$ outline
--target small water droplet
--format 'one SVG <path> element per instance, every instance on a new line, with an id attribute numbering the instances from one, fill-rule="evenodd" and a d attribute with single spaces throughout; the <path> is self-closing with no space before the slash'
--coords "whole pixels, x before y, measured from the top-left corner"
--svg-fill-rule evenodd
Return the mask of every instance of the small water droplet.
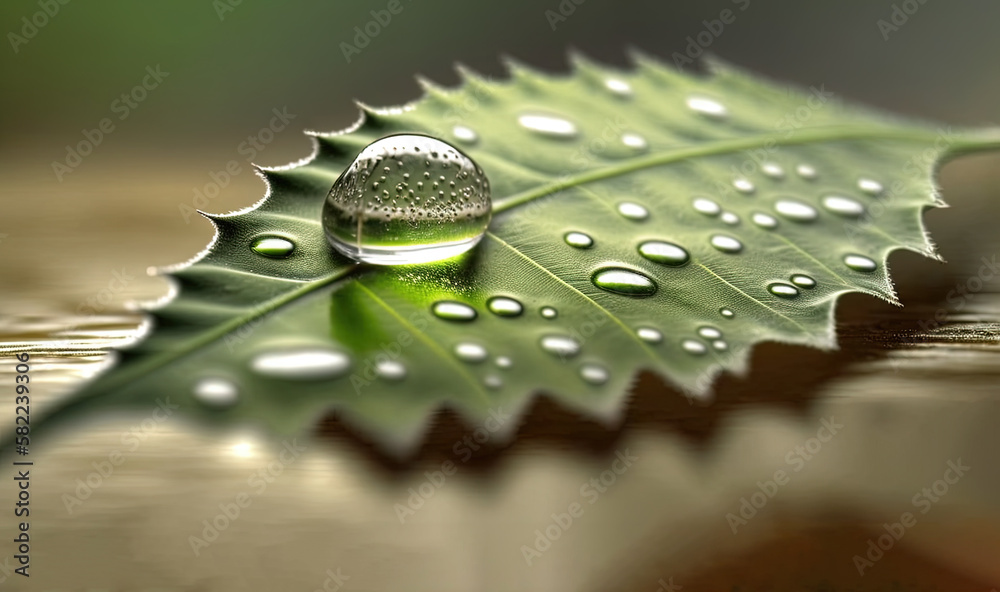
<path id="1" fill-rule="evenodd" d="M 719 311 L 720 315 L 728 319 L 734 318 L 735 314 L 731 309 L 727 308 L 721 308 Z"/>
<path id="2" fill-rule="evenodd" d="M 729 225 L 735 225 L 739 224 L 740 220 L 739 216 L 732 212 L 727 211 L 722 213 L 720 217 L 721 221 Z"/>
<path id="3" fill-rule="evenodd" d="M 633 296 L 652 296 L 657 290 L 657 286 L 652 279 L 640 273 L 631 270 L 619 268 L 605 268 L 593 273 L 592 280 L 594 285 L 609 292 Z"/>
<path id="4" fill-rule="evenodd" d="M 194 396 L 202 403 L 211 407 L 228 407 L 233 405 L 239 400 L 239 389 L 234 383 L 226 379 L 220 378 L 203 378 L 194 385 L 193 392 Z"/>
<path id="5" fill-rule="evenodd" d="M 559 335 L 547 335 L 540 340 L 540 344 L 543 350 L 549 353 L 563 357 L 571 357 L 577 355 L 580 351 L 581 347 L 580 343 L 571 337 Z"/>
<path id="6" fill-rule="evenodd" d="M 860 190 L 873 196 L 877 196 L 883 192 L 884 188 L 882 184 L 875 180 L 867 178 L 860 178 L 858 181 L 858 187 Z"/>
<path id="7" fill-rule="evenodd" d="M 861 203 L 853 199 L 846 197 L 834 195 L 828 195 L 823 198 L 822 203 L 825 208 L 830 211 L 837 214 L 848 217 L 859 217 L 865 213 L 865 208 Z"/>
<path id="8" fill-rule="evenodd" d="M 778 282 L 768 285 L 768 290 L 773 294 L 782 298 L 793 298 L 799 295 L 799 289 L 792 285 Z"/>
<path id="9" fill-rule="evenodd" d="M 645 150 L 648 146 L 647 141 L 640 135 L 633 133 L 627 133 L 622 136 L 622 141 L 625 146 L 638 150 Z"/>
<path id="10" fill-rule="evenodd" d="M 503 384 L 502 378 L 496 375 L 491 374 L 484 377 L 483 381 L 484 385 L 491 389 L 495 389 L 494 390 L 502 388 Z"/>
<path id="11" fill-rule="evenodd" d="M 726 341 L 722 340 L 716 340 L 712 342 L 712 347 L 717 351 L 725 351 L 728 349 L 728 345 Z"/>
<path id="12" fill-rule="evenodd" d="M 631 220 L 645 220 L 649 215 L 648 210 L 642 205 L 631 202 L 623 202 L 617 205 L 617 210 L 622 216 Z"/>
<path id="13" fill-rule="evenodd" d="M 593 244 L 593 239 L 588 235 L 582 232 L 572 231 L 574 232 L 569 232 L 564 235 L 564 239 L 567 244 L 574 247 L 582 249 L 590 248 Z"/>
<path id="14" fill-rule="evenodd" d="M 512 367 L 513 363 L 511 358 L 506 356 L 501 356 L 496 358 L 496 365 L 501 368 L 506 369 Z"/>
<path id="15" fill-rule="evenodd" d="M 748 179 L 744 178 L 738 178 L 733 180 L 733 185 L 736 190 L 746 194 L 754 193 L 755 187 L 753 183 Z"/>
<path id="16" fill-rule="evenodd" d="M 800 201 L 790 200 L 780 200 L 775 203 L 774 208 L 776 212 L 789 219 L 800 222 L 808 222 L 816 220 L 818 216 L 817 210 L 813 207 Z"/>
<path id="17" fill-rule="evenodd" d="M 257 355 L 252 360 L 250 365 L 252 370 L 258 374 L 274 378 L 280 378 L 298 380 L 309 380 L 331 378 L 344 374 L 350 368 L 350 360 L 344 353 L 333 350 L 312 347 L 300 348 L 265 352 Z"/>
<path id="18" fill-rule="evenodd" d="M 554 319 L 558 316 L 558 312 L 554 307 L 545 306 L 540 309 L 540 313 L 543 318 L 550 319 Z"/>
<path id="19" fill-rule="evenodd" d="M 721 211 L 721 206 L 716 202 L 708 198 L 698 197 L 693 200 L 692 204 L 695 210 L 703 214 L 711 216 L 718 215 Z"/>
<path id="20" fill-rule="evenodd" d="M 680 266 L 685 264 L 689 261 L 690 256 L 686 249 L 675 244 L 663 241 L 652 240 L 641 243 L 638 247 L 639 253 L 645 258 L 651 261 L 671 266 Z"/>
<path id="21" fill-rule="evenodd" d="M 706 346 L 702 343 L 693 339 L 685 339 L 680 343 L 685 352 L 696 355 L 701 355 L 707 352 Z"/>
<path id="22" fill-rule="evenodd" d="M 705 97 L 697 96 L 692 96 L 687 99 L 686 103 L 689 108 L 694 111 L 707 116 L 718 118 L 725 117 L 728 113 L 727 109 L 719 102 Z"/>
<path id="23" fill-rule="evenodd" d="M 876 270 L 877 266 L 875 261 L 867 257 L 854 254 L 849 254 L 844 257 L 844 263 L 850 268 L 856 271 L 863 272 L 871 272 Z"/>
<path id="24" fill-rule="evenodd" d="M 466 362 L 475 363 L 484 361 L 488 356 L 487 350 L 482 346 L 478 344 L 467 342 L 463 342 L 456 345 L 454 349 L 455 355 L 461 360 Z"/>
<path id="25" fill-rule="evenodd" d="M 623 96 L 630 96 L 632 93 L 632 88 L 627 82 L 620 79 L 609 78 L 605 80 L 605 86 L 614 93 Z"/>
<path id="26" fill-rule="evenodd" d="M 784 178 L 785 174 L 784 170 L 779 164 L 770 162 L 762 164 L 762 172 L 769 177 L 776 179 Z"/>
<path id="27" fill-rule="evenodd" d="M 324 232 L 329 243 L 340 253 L 352 259 L 372 264 L 385 265 L 424 263 L 455 257 L 475 246 L 484 234 L 492 214 L 489 181 L 475 162 L 456 148 L 438 139 L 414 134 L 400 134 L 379 139 L 366 147 L 333 185 L 324 203 L 322 216 Z M 389 190 L 372 189 L 372 177 L 384 180 L 383 187 L 407 187 L 409 182 L 404 176 L 423 172 L 426 167 L 446 165 L 447 178 L 456 183 L 453 195 L 447 198 L 443 191 L 426 194 L 422 182 L 417 184 L 417 193 L 409 207 L 388 207 Z M 395 167 L 384 166 L 386 162 L 397 163 Z"/>
<path id="28" fill-rule="evenodd" d="M 656 329 L 648 327 L 642 327 L 637 329 L 636 334 L 642 340 L 649 343 L 660 343 L 663 338 L 663 333 Z"/>
<path id="29" fill-rule="evenodd" d="M 272 258 L 285 258 L 291 255 L 294 250 L 295 246 L 290 240 L 276 236 L 265 236 L 255 239 L 251 247 L 253 251 L 260 255 Z"/>
<path id="30" fill-rule="evenodd" d="M 818 175 L 816 169 L 812 166 L 808 164 L 801 164 L 796 167 L 796 172 L 801 178 L 808 180 L 812 180 L 816 179 Z"/>
<path id="31" fill-rule="evenodd" d="M 460 125 L 457 125 L 453 127 L 452 133 L 455 138 L 463 142 L 471 144 L 476 142 L 478 139 L 478 134 L 472 129 L 468 127 Z"/>
<path id="32" fill-rule="evenodd" d="M 810 276 L 803 274 L 795 274 L 790 277 L 790 281 L 797 286 L 801 288 L 810 289 L 814 288 L 816 285 L 815 279 Z"/>
<path id="33" fill-rule="evenodd" d="M 758 226 L 765 229 L 775 229 L 778 225 L 778 221 L 772 216 L 768 214 L 757 212 L 752 215 L 752 221 Z"/>
<path id="34" fill-rule="evenodd" d="M 476 311 L 470 306 L 461 302 L 451 301 L 440 301 L 433 304 L 432 311 L 439 318 L 452 321 L 473 321 L 477 316 Z"/>
<path id="35" fill-rule="evenodd" d="M 506 317 L 513 317 L 520 316 L 523 311 L 523 305 L 517 300 L 512 298 L 499 296 L 491 298 L 487 303 L 487 306 L 490 311 L 499 316 Z"/>
<path id="36" fill-rule="evenodd" d="M 708 339 L 718 339 L 722 337 L 722 332 L 716 328 L 708 326 L 703 326 L 698 329 L 698 334 L 702 337 Z"/>
<path id="37" fill-rule="evenodd" d="M 608 370 L 603 367 L 596 364 L 588 363 L 582 365 L 580 369 L 580 375 L 582 379 L 591 384 L 598 385 L 606 383 L 610 376 Z"/>
<path id="38" fill-rule="evenodd" d="M 405 366 L 400 362 L 393 360 L 382 360 L 377 362 L 375 366 L 376 374 L 383 379 L 392 380 L 401 380 L 406 377 L 407 372 Z"/>
<path id="39" fill-rule="evenodd" d="M 716 234 L 711 237 L 710 241 L 711 245 L 721 252 L 732 254 L 741 252 L 743 248 L 743 243 L 736 238 L 728 235 Z"/>
<path id="40" fill-rule="evenodd" d="M 562 137 L 571 137 L 576 135 L 577 129 L 573 123 L 565 119 L 548 115 L 530 114 L 524 114 L 519 117 L 518 121 L 521 126 L 527 129 L 546 135 Z"/>

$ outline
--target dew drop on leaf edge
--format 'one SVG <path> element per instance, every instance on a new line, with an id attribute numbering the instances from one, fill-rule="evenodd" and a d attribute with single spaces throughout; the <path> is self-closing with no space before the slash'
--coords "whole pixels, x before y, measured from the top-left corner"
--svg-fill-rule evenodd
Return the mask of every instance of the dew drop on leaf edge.
<path id="1" fill-rule="evenodd" d="M 336 251 L 353 260 L 376 265 L 394 265 L 424 263 L 455 257 L 474 247 L 484 235 L 492 214 L 489 180 L 472 159 L 453 146 L 439 139 L 417 134 L 398 134 L 379 139 L 364 148 L 331 187 L 323 206 L 322 223 L 327 240 Z M 443 185 L 448 191 L 434 186 Z"/>

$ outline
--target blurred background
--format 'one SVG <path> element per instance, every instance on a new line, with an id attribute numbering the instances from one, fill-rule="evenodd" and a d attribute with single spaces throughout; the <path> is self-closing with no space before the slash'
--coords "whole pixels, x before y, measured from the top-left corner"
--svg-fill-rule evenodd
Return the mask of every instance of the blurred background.
<path id="1" fill-rule="evenodd" d="M 471 428 L 445 413 L 412 463 L 389 463 L 333 418 L 307 453 L 202 555 L 193 556 L 188 540 L 282 448 L 247 434 L 208 434 L 176 420 L 157 427 L 136 454 L 81 507 L 70 513 L 63 502 L 137 419 L 117 416 L 64 434 L 41 449 L 35 493 L 39 509 L 31 586 L 9 572 L 10 542 L 0 549 L 0 585 L 10 589 L 317 590 L 650 590 L 989 590 L 1000 585 L 1000 516 L 998 328 L 1000 297 L 992 284 L 960 311 L 949 307 L 944 296 L 1000 250 L 1000 156 L 986 155 L 961 160 L 941 170 L 942 195 L 954 208 L 928 213 L 928 223 L 948 266 L 900 252 L 891 259 L 904 310 L 856 296 L 845 298 L 838 314 L 843 351 L 827 354 L 774 345 L 759 347 L 748 379 L 723 378 L 715 405 L 694 409 L 656 378 L 641 378 L 624 425 L 607 429 L 541 400 L 514 443 L 484 452 L 460 470 L 411 522 L 400 523 L 393 508 L 451 455 L 451 445 Z M 5 341 L 47 340 L 70 328 L 83 351 L 134 333 L 139 319 L 124 302 L 159 297 L 166 286 L 145 269 L 186 260 L 206 246 L 212 229 L 190 209 L 225 212 L 249 206 L 264 194 L 248 164 L 281 165 L 307 156 L 311 145 L 301 130 L 339 130 L 357 120 L 356 100 L 375 106 L 397 105 L 419 97 L 415 73 L 452 86 L 458 61 L 490 77 L 505 77 L 502 54 L 553 72 L 566 72 L 570 46 L 607 64 L 628 67 L 627 47 L 637 47 L 670 63 L 697 45 L 737 65 L 797 86 L 821 85 L 849 101 L 958 126 L 997 125 L 1000 120 L 999 2 L 726 0 L 706 1 L 515 0 L 487 3 L 400 0 L 386 24 L 370 25 L 391 2 L 120 1 L 10 0 L 0 5 L 0 72 L 0 332 Z M 736 534 L 726 516 L 735 512 L 831 414 L 850 427 Z M 626 448 L 643 458 L 532 566 L 520 550 L 576 499 L 581 484 L 598 475 Z M 958 457 L 975 468 L 871 568 L 859 575 L 854 560 L 875 539 Z M 43 397 L 58 397 L 101 366 L 102 354 L 47 359 L 38 378 Z M 920 324 L 942 309 L 949 318 L 944 328 L 927 333 Z M 4 504 L 14 492 L 6 475 L 0 488 Z M 3 399 L 4 429 L 14 404 Z M 15 528 L 3 510 L 3 537 Z M 735 17 L 717 24 L 725 9 Z"/>

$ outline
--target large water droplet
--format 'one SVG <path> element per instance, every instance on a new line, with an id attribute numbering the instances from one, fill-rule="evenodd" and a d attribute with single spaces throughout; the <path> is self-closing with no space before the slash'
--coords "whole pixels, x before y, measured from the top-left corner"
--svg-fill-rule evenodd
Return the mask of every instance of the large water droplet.
<path id="1" fill-rule="evenodd" d="M 432 312 L 439 318 L 452 321 L 473 321 L 477 316 L 476 311 L 470 306 L 460 302 L 450 301 L 440 301 L 432 304 Z"/>
<path id="2" fill-rule="evenodd" d="M 815 279 L 810 276 L 803 274 L 795 274 L 790 277 L 790 281 L 797 286 L 801 288 L 810 289 L 814 288 L 816 285 Z"/>
<path id="3" fill-rule="evenodd" d="M 493 297 L 487 302 L 487 306 L 490 311 L 499 316 L 506 317 L 515 317 L 521 315 L 523 311 L 523 307 L 521 303 L 513 298 L 505 297 Z"/>
<path id="4" fill-rule="evenodd" d="M 707 352 L 706 346 L 702 343 L 693 339 L 686 339 L 681 342 L 682 349 L 687 352 L 696 355 L 701 355 Z"/>
<path id="5" fill-rule="evenodd" d="M 423 135 L 402 134 L 382 138 L 367 146 L 335 182 L 326 199 L 323 209 L 323 227 L 329 242 L 339 252 L 355 260 L 380 265 L 423 263 L 454 257 L 472 248 L 483 236 L 491 216 L 491 204 L 489 182 L 479 167 L 466 155 L 447 143 Z M 411 178 L 428 176 L 433 172 L 438 181 L 413 183 Z M 446 186 L 449 190 L 437 189 L 438 184 Z"/>
<path id="6" fill-rule="evenodd" d="M 849 254 L 844 257 L 844 263 L 850 268 L 856 271 L 863 272 L 871 272 L 876 270 L 877 266 L 875 261 L 867 257 L 854 254 Z"/>
<path id="7" fill-rule="evenodd" d="M 463 361 L 473 363 L 481 362 L 488 358 L 488 352 L 483 346 L 474 343 L 465 342 L 455 345 L 454 352 L 456 356 Z"/>
<path id="8" fill-rule="evenodd" d="M 530 114 L 524 114 L 519 117 L 518 121 L 521 126 L 527 129 L 546 135 L 562 137 L 571 137 L 577 134 L 577 128 L 573 123 L 565 119 L 548 115 Z"/>
<path id="9" fill-rule="evenodd" d="M 660 343 L 663 338 L 663 333 L 656 329 L 647 327 L 642 327 L 637 329 L 636 334 L 642 340 L 648 343 Z"/>
<path id="10" fill-rule="evenodd" d="M 690 96 L 686 102 L 687 106 L 694 111 L 707 116 L 719 118 L 727 116 L 728 112 L 724 105 L 715 100 L 704 97 L 696 96 Z"/>
<path id="11" fill-rule="evenodd" d="M 582 379 L 591 384 L 598 385 L 606 383 L 610 376 L 608 370 L 601 366 L 592 363 L 582 364 L 580 371 L 580 375 Z"/>
<path id="12" fill-rule="evenodd" d="M 774 217 L 764 213 L 757 212 L 752 215 L 752 221 L 759 227 L 770 230 L 776 228 L 778 225 L 778 221 Z"/>
<path id="13" fill-rule="evenodd" d="M 773 294 L 782 298 L 793 298 L 799 295 L 799 289 L 792 285 L 778 282 L 768 285 L 768 290 Z"/>
<path id="14" fill-rule="evenodd" d="M 721 316 L 726 317 L 724 318 L 730 319 L 734 317 L 735 315 L 734 311 L 728 308 L 721 308 L 719 311 Z"/>
<path id="15" fill-rule="evenodd" d="M 294 250 L 295 246 L 291 241 L 282 237 L 274 236 L 264 236 L 256 239 L 251 246 L 252 250 L 258 254 L 271 258 L 284 258 L 290 256 Z"/>
<path id="16" fill-rule="evenodd" d="M 591 280 L 597 287 L 613 293 L 635 296 L 652 296 L 657 290 L 657 286 L 651 278 L 637 272 L 620 268 L 605 268 L 594 273 Z"/>
<path id="17" fill-rule="evenodd" d="M 564 239 L 567 244 L 574 247 L 583 249 L 590 248 L 593 244 L 593 239 L 585 233 L 573 231 L 574 232 L 569 232 L 564 235 Z"/>
<path id="18" fill-rule="evenodd" d="M 251 362 L 251 368 L 254 372 L 268 377 L 298 380 L 313 380 L 337 377 L 345 373 L 350 368 L 350 359 L 343 353 L 338 351 L 313 347 L 290 349 L 265 352 L 254 357 Z"/>
<path id="19" fill-rule="evenodd" d="M 645 220 L 649 215 L 648 210 L 642 205 L 631 202 L 623 202 L 617 205 L 618 212 L 624 217 L 633 220 Z"/>
<path id="20" fill-rule="evenodd" d="M 698 197 L 693 200 L 692 203 L 694 209 L 700 213 L 710 216 L 718 215 L 721 211 L 721 206 L 716 202 L 708 198 Z"/>
<path id="21" fill-rule="evenodd" d="M 652 240 L 643 242 L 639 245 L 638 250 L 642 256 L 651 261 L 671 266 L 681 266 L 688 262 L 690 257 L 688 252 L 683 247 L 669 242 Z"/>
<path id="22" fill-rule="evenodd" d="M 377 362 L 375 366 L 376 374 L 383 379 L 398 381 L 406 377 L 407 372 L 405 366 L 400 362 L 393 360 L 382 360 Z"/>
<path id="23" fill-rule="evenodd" d="M 813 207 L 800 201 L 790 200 L 780 200 L 775 203 L 774 208 L 776 212 L 789 219 L 800 222 L 808 222 L 816 220 L 818 216 L 818 211 Z"/>
<path id="24" fill-rule="evenodd" d="M 540 309 L 540 313 L 543 318 L 550 319 L 554 319 L 558 316 L 558 312 L 554 307 L 545 306 Z"/>
<path id="25" fill-rule="evenodd" d="M 454 137 L 459 140 L 466 143 L 471 144 L 475 143 L 478 139 L 478 134 L 472 129 L 466 126 L 457 125 L 453 127 L 452 132 Z"/>
<path id="26" fill-rule="evenodd" d="M 853 199 L 846 197 L 834 195 L 828 195 L 823 198 L 822 203 L 825 208 L 830 211 L 837 214 L 848 217 L 859 217 L 865 213 L 865 208 L 861 203 Z"/>
<path id="27" fill-rule="evenodd" d="M 649 145 L 643 136 L 633 133 L 627 133 L 622 136 L 622 141 L 625 146 L 638 150 L 645 150 Z"/>
<path id="28" fill-rule="evenodd" d="M 571 337 L 559 335 L 549 335 L 543 337 L 540 341 L 541 348 L 549 353 L 563 357 L 571 357 L 577 355 L 581 348 L 580 343 Z"/>
<path id="29" fill-rule="evenodd" d="M 867 178 L 860 178 L 858 181 L 858 188 L 862 191 L 870 195 L 877 196 L 883 192 L 884 188 L 882 184 L 875 180 Z"/>
<path id="30" fill-rule="evenodd" d="M 194 385 L 193 391 L 194 397 L 204 404 L 211 407 L 229 407 L 237 402 L 239 397 L 239 389 L 234 383 L 226 379 L 220 378 L 203 378 Z"/>
<path id="31" fill-rule="evenodd" d="M 605 80 L 605 86 L 614 93 L 623 96 L 630 96 L 632 93 L 632 88 L 627 82 L 620 79 L 609 78 Z"/>
<path id="32" fill-rule="evenodd" d="M 739 253 L 743 248 L 743 243 L 736 238 L 728 235 L 716 234 L 711 237 L 710 242 L 713 247 L 722 252 L 732 254 Z"/>

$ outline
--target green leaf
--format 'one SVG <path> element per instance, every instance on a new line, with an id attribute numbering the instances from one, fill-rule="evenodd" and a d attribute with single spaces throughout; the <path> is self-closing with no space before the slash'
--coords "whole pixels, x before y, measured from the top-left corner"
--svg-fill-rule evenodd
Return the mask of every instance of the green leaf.
<path id="1" fill-rule="evenodd" d="M 243 212 L 210 216 L 218 231 L 209 248 L 191 262 L 166 271 L 178 294 L 152 311 L 152 334 L 121 354 L 120 363 L 62 403 L 52 416 L 111 406 L 149 406 L 168 397 L 190 415 L 212 420 L 253 422 L 280 432 L 300 431 L 331 410 L 395 451 L 417 439 L 434 411 L 449 405 L 475 424 L 495 413 L 516 416 L 537 392 L 553 395 L 564 404 L 610 421 L 620 414 L 624 395 L 638 370 L 652 370 L 691 396 L 704 396 L 718 371 L 743 372 L 751 346 L 764 340 L 834 348 L 833 310 L 838 295 L 859 291 L 896 302 L 885 264 L 891 250 L 906 249 L 935 256 L 920 219 L 923 209 L 939 204 L 931 174 L 943 156 L 1000 146 L 996 131 L 956 131 L 900 120 L 841 103 L 824 89 L 782 89 L 713 61 L 710 76 L 686 75 L 639 56 L 634 71 L 617 71 L 576 58 L 573 73 L 556 78 L 512 64 L 510 81 L 492 82 L 463 70 L 464 85 L 452 91 L 424 83 L 425 97 L 398 110 L 363 109 L 362 121 L 346 132 L 314 135 L 317 149 L 309 159 L 284 168 L 259 170 L 269 189 L 264 200 Z M 494 217 L 481 244 L 464 256 L 430 265 L 386 267 L 360 266 L 336 254 L 325 241 L 319 213 L 332 183 L 369 142 L 401 131 L 428 134 L 458 145 L 486 171 L 493 189 Z M 333 367 L 342 353 L 349 364 L 322 377 L 252 370 L 268 354 L 291 351 L 332 352 Z M 656 283 L 653 295 L 629 295 L 595 286 L 594 275 L 607 268 L 636 272 Z M 641 256 L 640 244 L 657 240 L 681 246 L 689 256 L 682 266 Z M 194 394 L 207 380 L 239 390 L 235 405 L 209 405 Z M 435 317 L 431 307 L 442 300 L 465 303 L 479 314 L 470 322 Z M 295 246 L 288 258 L 271 248 L 256 252 L 250 246 L 263 236 L 286 238 Z M 489 311 L 488 300 L 499 295 L 523 304 L 520 316 L 501 316 Z M 563 122 L 547 133 L 518 124 L 524 116 L 554 117 Z M 552 338 L 575 341 L 579 352 L 549 353 L 541 344 Z M 563 238 L 567 232 L 586 233 L 594 242 L 588 249 L 571 246 Z M 463 343 L 474 354 L 486 350 L 484 361 L 464 361 L 455 351 Z M 623 216 L 623 203 L 641 205 L 646 217 Z M 851 255 L 871 259 L 873 270 L 846 264 Z M 815 287 L 793 287 L 796 273 L 814 279 Z M 518 423 L 511 419 L 500 430 L 509 434 Z M 542 316 L 542 307 L 554 307 L 557 317 Z M 386 376 L 373 373 L 380 361 Z"/>

